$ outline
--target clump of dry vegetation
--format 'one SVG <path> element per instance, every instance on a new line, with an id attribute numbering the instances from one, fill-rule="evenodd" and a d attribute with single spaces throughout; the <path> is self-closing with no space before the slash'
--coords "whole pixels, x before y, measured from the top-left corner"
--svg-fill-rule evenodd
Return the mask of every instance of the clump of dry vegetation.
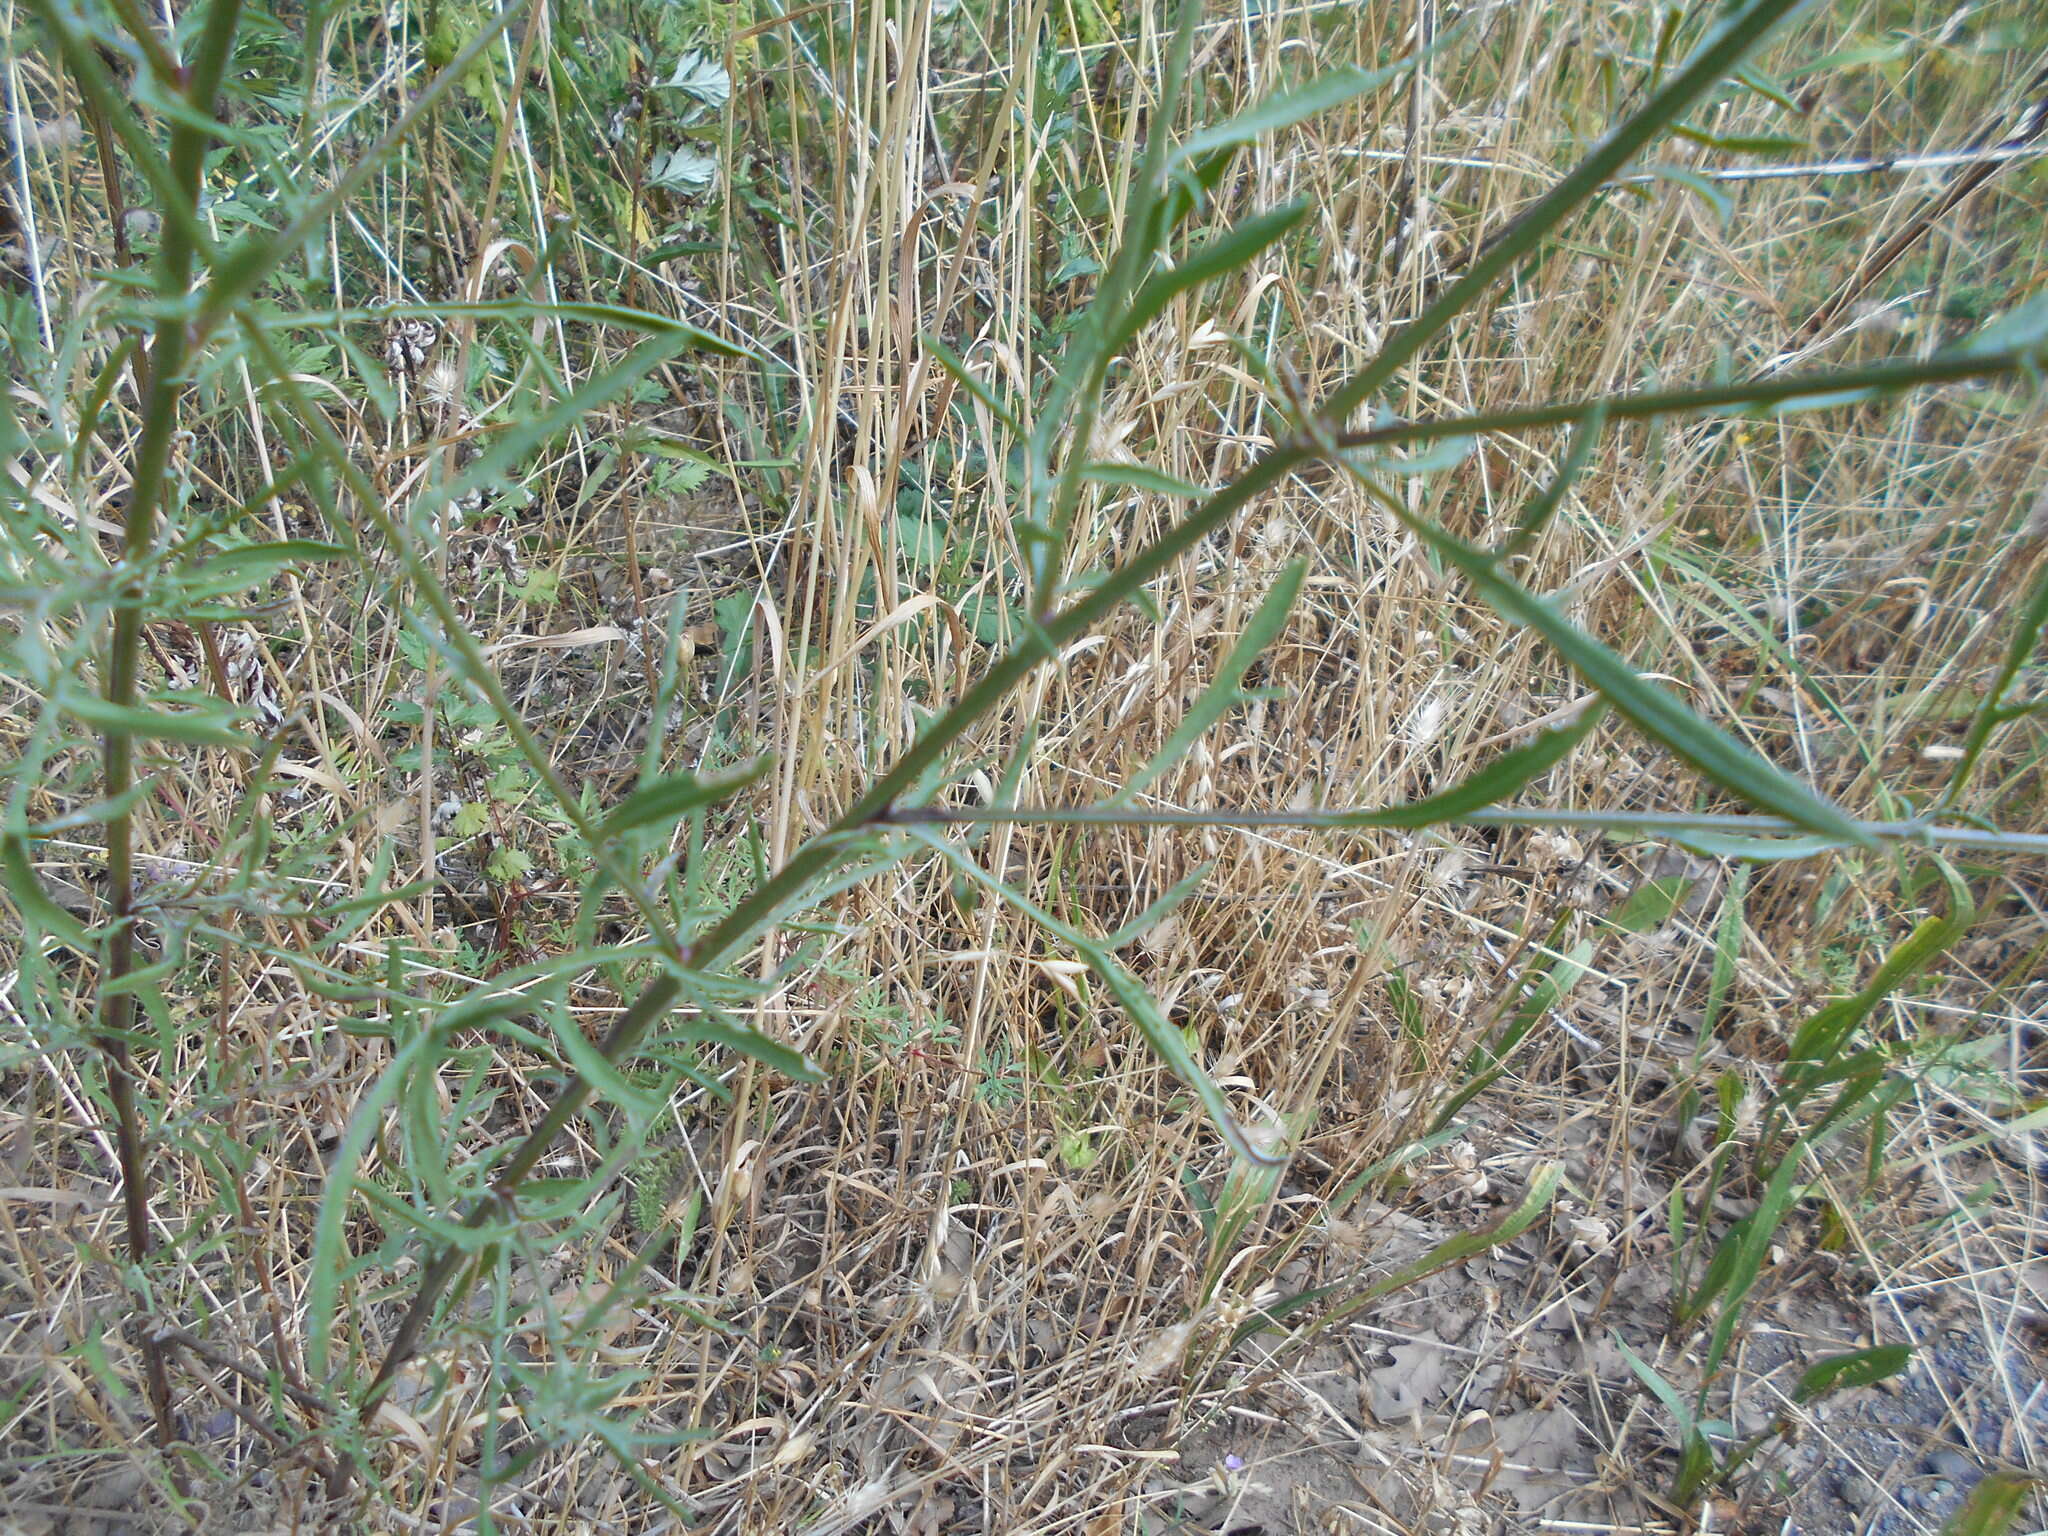
<path id="1" fill-rule="evenodd" d="M 2031 4 L 1380 6 L 513 4 L 70 6 L 7 9 L 0 567 L 0 912 L 0 1504 L 6 1530 L 963 1532 L 2001 1530 L 2024 1518 L 2048 1433 L 2042 1260 L 2042 629 L 2048 618 L 2048 481 L 2041 472 L 2048 28 Z"/>

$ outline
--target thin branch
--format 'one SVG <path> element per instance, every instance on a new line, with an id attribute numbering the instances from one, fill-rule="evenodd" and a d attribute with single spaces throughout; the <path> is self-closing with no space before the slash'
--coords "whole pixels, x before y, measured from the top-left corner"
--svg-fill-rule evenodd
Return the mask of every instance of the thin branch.
<path id="1" fill-rule="evenodd" d="M 980 824 L 1254 829 L 1387 830 L 1400 808 L 1309 811 L 1191 810 L 1144 810 L 1100 805 L 1088 806 L 898 807 L 882 819 L 890 825 L 975 825 Z M 1488 827 L 1573 827 L 1682 837 L 1689 834 L 1766 839 L 1786 837 L 1814 838 L 1810 831 L 1788 818 L 1764 815 L 1674 813 L 1539 807 L 1490 809 L 1448 817 L 1437 825 Z M 1909 821 L 1857 821 L 1858 827 L 1878 841 L 1984 853 L 2001 852 L 2048 856 L 2048 835 Z"/>

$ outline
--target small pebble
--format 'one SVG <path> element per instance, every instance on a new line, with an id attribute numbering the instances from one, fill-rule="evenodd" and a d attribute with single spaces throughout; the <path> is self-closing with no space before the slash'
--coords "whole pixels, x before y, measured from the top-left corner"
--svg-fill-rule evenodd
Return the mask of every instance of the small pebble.
<path id="1" fill-rule="evenodd" d="M 1961 1452 L 1951 1448 L 1941 1448 L 1931 1453 L 1926 1462 L 1927 1470 L 1945 1480 L 1958 1481 L 1968 1481 L 1974 1477 L 1976 1469 L 1970 1459 Z"/>

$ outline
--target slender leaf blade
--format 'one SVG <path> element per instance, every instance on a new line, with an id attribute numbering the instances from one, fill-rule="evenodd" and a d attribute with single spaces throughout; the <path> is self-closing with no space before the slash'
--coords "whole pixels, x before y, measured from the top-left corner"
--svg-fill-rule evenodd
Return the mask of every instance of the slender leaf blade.
<path id="1" fill-rule="evenodd" d="M 1817 1360 L 1803 1372 L 1793 1388 L 1793 1401 L 1804 1404 L 1830 1393 L 1876 1383 L 1900 1374 L 1910 1364 L 1913 1351 L 1908 1344 L 1894 1343 L 1829 1355 Z"/>
<path id="2" fill-rule="evenodd" d="M 1264 598 L 1211 681 L 1163 745 L 1108 803 L 1117 806 L 1130 805 L 1136 796 L 1171 768 L 1229 709 L 1242 701 L 1241 685 L 1246 672 L 1283 630 L 1306 575 L 1306 561 L 1290 561 Z"/>
<path id="3" fill-rule="evenodd" d="M 1494 556 L 1476 549 L 1415 514 L 1400 500 L 1383 494 L 1379 498 L 1433 551 L 1460 570 L 1487 603 L 1509 620 L 1537 631 L 1627 720 L 1730 794 L 1840 842 L 1871 848 L 1876 840 L 1857 822 L 1803 783 L 1699 716 L 1658 685 L 1645 680 L 1617 653 L 1573 624 L 1555 606 L 1504 574 Z"/>
<path id="4" fill-rule="evenodd" d="M 669 827 L 694 812 L 728 799 L 764 776 L 774 759 L 764 754 L 730 769 L 702 775 L 685 772 L 663 778 L 633 791 L 603 820 L 602 831 L 606 837 L 654 826 Z"/>

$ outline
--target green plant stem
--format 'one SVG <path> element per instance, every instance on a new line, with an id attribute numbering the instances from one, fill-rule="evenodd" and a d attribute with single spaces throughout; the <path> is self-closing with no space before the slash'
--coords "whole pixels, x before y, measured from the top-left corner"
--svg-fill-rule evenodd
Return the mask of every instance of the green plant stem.
<path id="1" fill-rule="evenodd" d="M 1794 402 L 1837 405 L 1849 397 L 1885 394 L 1920 386 L 2037 370 L 2048 365 L 2048 344 L 2038 344 L 1975 354 L 1953 349 L 1936 354 L 1820 374 L 1787 375 L 1707 387 L 1647 391 L 1426 421 L 1398 421 L 1334 435 L 1336 446 L 1348 449 L 1382 447 L 1579 423 L 1603 408 L 1609 420 L 1637 419 Z"/>
<path id="2" fill-rule="evenodd" d="M 881 818 L 886 825 L 967 825 L 984 824 L 1129 826 L 1163 828 L 1303 828 L 1329 830 L 1362 829 L 1397 825 L 1402 808 L 1292 812 L 1140 810 L 1114 805 L 1063 807 L 902 807 Z M 1763 815 L 1673 813 L 1537 808 L 1493 808 L 1444 818 L 1436 824 L 1495 827 L 1577 827 L 1674 836 L 1696 833 L 1757 838 L 1802 835 L 1807 830 L 1788 818 Z M 1857 821 L 1860 830 L 1883 842 L 1993 853 L 2048 855 L 2048 835 L 1904 821 Z"/>
<path id="3" fill-rule="evenodd" d="M 104 697 L 118 710 L 133 711 L 138 697 L 143 624 L 142 573 L 152 547 L 165 494 L 189 343 L 188 327 L 179 309 L 190 286 L 196 247 L 188 232 L 195 225 L 207 134 L 192 123 L 180 120 L 171 130 L 168 162 L 172 183 L 191 220 L 166 220 L 159 250 L 155 292 L 165 307 L 150 350 L 143 394 L 143 426 L 136 450 L 122 545 L 129 600 L 115 610 L 109 647 Z M 102 738 L 104 795 L 123 808 L 107 821 L 107 872 L 111 918 L 95 1011 L 94 1041 L 105 1062 L 122 1186 L 128 1258 L 139 1274 L 151 1253 L 149 1165 L 130 1044 L 138 999 L 134 988 L 121 985 L 135 970 L 134 820 L 125 800 L 135 783 L 134 737 L 126 731 L 107 731 Z M 240 0 L 212 0 L 192 65 L 185 71 L 186 103 L 201 120 L 210 115 L 238 23 Z M 158 1441 L 166 1449 L 176 1440 L 165 1351 L 146 1325 L 137 1340 Z"/>
<path id="4" fill-rule="evenodd" d="M 1956 770 L 1937 802 L 1936 810 L 1952 807 L 1972 777 L 1997 727 L 2029 712 L 2031 705 L 2008 706 L 2003 702 L 2015 679 L 2033 654 L 2048 619 L 2048 565 L 2038 573 L 1998 673 L 1970 725 Z"/>

